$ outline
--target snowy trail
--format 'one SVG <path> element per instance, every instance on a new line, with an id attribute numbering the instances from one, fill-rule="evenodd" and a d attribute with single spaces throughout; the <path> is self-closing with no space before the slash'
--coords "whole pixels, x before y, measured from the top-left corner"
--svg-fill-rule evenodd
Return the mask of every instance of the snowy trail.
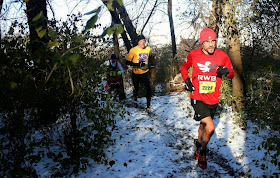
<path id="1" fill-rule="evenodd" d="M 197 161 L 194 158 L 194 149 L 193 140 L 198 136 L 194 137 L 195 133 L 191 133 L 184 128 L 176 128 L 177 121 L 175 118 L 173 122 L 176 124 L 172 124 L 168 116 L 172 116 L 173 111 L 157 119 L 162 122 L 165 127 L 169 130 L 166 134 L 170 134 L 173 138 L 172 141 L 168 145 L 173 148 L 177 155 L 176 159 L 171 159 L 175 164 L 176 162 L 179 172 L 174 176 L 179 177 L 204 177 L 231 176 L 235 176 L 239 177 L 245 173 L 240 172 L 231 167 L 227 160 L 221 155 L 215 151 L 209 149 L 208 158 L 208 169 L 204 170 L 200 169 L 197 165 Z M 188 103 L 182 106 L 179 102 L 182 98 L 179 97 L 177 103 L 178 105 L 173 106 L 174 108 L 170 110 L 172 111 L 176 110 L 177 107 L 182 108 L 188 106 L 189 100 L 186 98 L 184 98 Z M 182 117 L 182 119 L 187 119 L 192 121 L 192 111 L 189 107 L 188 110 L 185 114 L 189 114 L 188 117 Z M 171 96 L 171 100 L 177 99 Z M 193 131 L 197 130 L 198 126 L 196 122 L 196 129 Z M 180 116 L 179 112 L 176 116 Z M 160 113 L 165 110 L 157 112 Z M 168 108 L 172 107 L 172 106 L 168 107 Z"/>
<path id="2" fill-rule="evenodd" d="M 271 162 L 272 157 L 265 155 L 266 151 L 260 146 L 263 140 L 274 135 L 279 136 L 279 133 L 266 129 L 262 129 L 251 121 L 247 121 L 247 130 L 242 130 L 235 122 L 235 115 L 228 106 L 223 106 L 222 111 L 217 112 L 213 120 L 215 127 L 215 131 L 208 145 L 209 152 L 207 157 L 208 161 L 208 168 L 204 171 L 197 166 L 197 162 L 194 158 L 194 152 L 193 139 L 197 138 L 199 123 L 192 118 L 194 113 L 190 103 L 188 93 L 183 92 L 179 93 L 173 93 L 163 96 L 153 96 L 151 105 L 152 109 L 152 114 L 148 115 L 147 112 L 140 108 L 134 108 L 130 105 L 124 106 L 127 111 L 124 118 L 115 116 L 116 126 L 112 134 L 112 139 L 116 141 L 104 148 L 110 164 L 106 165 L 89 160 L 88 167 L 84 171 L 72 177 L 117 178 L 136 178 L 148 177 L 157 178 L 164 177 L 164 178 L 206 177 L 272 177 L 276 174 L 280 175 L 279 167 L 275 166 Z M 59 168 L 59 164 L 49 159 L 43 159 L 35 168 L 40 177 L 50 177 L 53 172 L 53 168 Z M 146 103 L 146 98 L 139 98 L 139 103 L 143 108 Z M 67 175 L 67 169 L 66 172 L 62 175 Z M 129 98 L 127 101 L 131 102 Z"/>
<path id="3" fill-rule="evenodd" d="M 107 166 L 96 164 L 86 172 L 91 176 L 96 177 L 210 177 L 214 177 L 218 176 L 227 177 L 239 177 L 244 175 L 242 168 L 237 169 L 231 166 L 232 162 L 228 161 L 222 154 L 218 153 L 210 147 L 208 162 L 208 169 L 204 170 L 200 169 L 197 165 L 197 161 L 193 157 L 194 150 L 193 143 L 193 139 L 197 137 L 197 130 L 199 123 L 192 120 L 192 110 L 189 104 L 189 100 L 186 94 L 179 93 L 175 93 L 167 96 L 153 97 L 152 102 L 153 116 L 149 115 L 142 110 L 131 107 L 126 108 L 130 114 L 123 119 L 118 118 L 117 123 L 117 127 L 113 134 L 114 139 L 116 139 L 116 143 L 110 146 L 107 153 L 113 164 L 112 166 L 108 165 Z M 139 98 L 140 106 L 145 104 L 145 98 Z"/>

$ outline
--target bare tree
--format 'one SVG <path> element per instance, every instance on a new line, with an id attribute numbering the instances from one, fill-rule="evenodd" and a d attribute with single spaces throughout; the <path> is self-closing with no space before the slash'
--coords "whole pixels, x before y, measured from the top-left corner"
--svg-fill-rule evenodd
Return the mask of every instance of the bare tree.
<path id="1" fill-rule="evenodd" d="M 132 46 L 136 46 L 138 42 L 137 40 L 137 36 L 138 36 L 136 32 L 136 28 L 134 27 L 132 22 L 126 10 L 125 6 L 122 6 L 116 1 L 115 0 L 113 4 L 116 9 L 117 9 L 119 14 L 126 29 L 126 30 L 130 37 L 132 44 Z"/>
<path id="2" fill-rule="evenodd" d="M 177 51 L 176 46 L 175 34 L 174 27 L 172 11 L 172 0 L 168 0 L 168 12 L 169 22 L 171 34 L 172 47 L 172 51 L 173 55 L 172 54 L 173 60 L 172 58 L 171 75 L 171 80 L 173 80 L 173 79 L 178 72 L 179 70 L 178 62 L 176 58 Z"/>
<path id="3" fill-rule="evenodd" d="M 142 28 L 141 33 L 142 34 L 145 28 L 148 23 L 154 12 L 156 7 L 157 7 L 158 1 L 159 0 L 156 0 L 154 5 L 147 19 Z"/>
<path id="4" fill-rule="evenodd" d="M 135 27 L 134 27 L 130 18 L 124 6 L 121 6 L 117 1 L 113 1 L 113 5 L 111 10 L 111 8 L 108 8 L 109 11 L 111 15 L 113 23 L 116 24 L 122 24 L 125 28 L 124 27 L 124 31 L 121 35 L 127 50 L 128 52 L 132 47 L 137 45 L 137 35 Z M 104 0 L 101 1 L 107 6 L 108 5 L 108 1 Z M 131 42 L 128 37 L 128 36 L 128 34 L 131 40 Z"/>
<path id="5" fill-rule="evenodd" d="M 125 29 L 124 30 L 124 31 L 121 35 L 127 50 L 128 51 L 132 48 L 132 44 L 131 44 L 127 35 L 127 33 Z M 122 24 L 122 23 L 117 12 L 116 11 L 115 7 L 113 10 L 109 10 L 112 17 L 113 22 L 116 24 Z"/>
<path id="6" fill-rule="evenodd" d="M 168 12 L 169 22 L 171 34 L 172 46 L 173 58 L 174 58 L 177 52 L 176 49 L 176 42 L 175 38 L 174 25 L 173 21 L 172 8 L 172 0 L 168 0 Z"/>

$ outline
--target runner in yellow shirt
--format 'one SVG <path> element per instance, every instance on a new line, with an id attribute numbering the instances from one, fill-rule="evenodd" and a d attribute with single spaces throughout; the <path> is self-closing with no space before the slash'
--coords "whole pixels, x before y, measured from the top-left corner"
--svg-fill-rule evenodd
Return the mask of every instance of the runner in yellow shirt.
<path id="1" fill-rule="evenodd" d="M 147 108 L 147 109 L 150 108 L 151 98 L 151 90 L 149 72 L 149 58 L 151 54 L 151 48 L 147 46 L 146 45 L 146 41 L 144 36 L 139 34 L 138 39 L 138 45 L 131 49 L 130 50 L 126 58 L 126 63 L 127 65 L 131 65 L 133 67 L 132 74 L 132 79 L 134 87 L 133 93 L 134 101 L 134 107 L 138 107 L 137 99 L 139 88 L 140 82 L 144 84 L 146 90 Z"/>

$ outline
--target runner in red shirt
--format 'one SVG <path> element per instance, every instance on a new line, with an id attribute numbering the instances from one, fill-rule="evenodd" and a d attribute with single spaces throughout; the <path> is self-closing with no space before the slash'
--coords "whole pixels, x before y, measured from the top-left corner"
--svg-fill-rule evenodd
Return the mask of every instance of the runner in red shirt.
<path id="1" fill-rule="evenodd" d="M 214 132 L 215 127 L 212 119 L 214 116 L 219 100 L 220 91 L 220 87 L 222 82 L 222 76 L 225 76 L 231 79 L 234 75 L 234 70 L 233 70 L 231 61 L 226 53 L 216 48 L 216 34 L 212 29 L 206 28 L 201 31 L 200 36 L 200 43 L 202 47 L 198 49 L 191 51 L 188 55 L 186 60 L 182 65 L 180 69 L 183 78 L 186 83 L 186 90 L 192 92 L 190 93 L 191 103 L 195 112 L 194 118 L 196 121 L 200 121 L 200 126 L 198 130 L 198 139 L 194 139 L 196 149 L 195 154 L 196 159 L 198 159 L 198 165 L 203 169 L 207 169 L 206 152 L 206 147 L 211 137 Z M 191 80 L 188 74 L 188 69 L 193 66 L 192 73 Z"/>

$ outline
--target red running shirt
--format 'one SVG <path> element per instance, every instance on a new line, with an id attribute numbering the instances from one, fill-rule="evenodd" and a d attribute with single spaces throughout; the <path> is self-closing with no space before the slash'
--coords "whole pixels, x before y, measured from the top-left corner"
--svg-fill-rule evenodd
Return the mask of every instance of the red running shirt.
<path id="1" fill-rule="evenodd" d="M 216 73 L 218 66 L 224 66 L 230 69 L 230 73 L 226 77 L 230 79 L 234 77 L 234 72 L 231 61 L 226 53 L 216 48 L 212 55 L 207 55 L 202 52 L 202 48 L 198 48 L 200 49 L 193 50 L 188 54 L 187 58 L 179 69 L 185 82 L 188 77 L 189 79 L 188 70 L 191 67 L 193 67 L 192 74 L 192 82 L 194 86 L 195 90 L 190 94 L 190 98 L 203 101 L 204 103 L 212 105 L 219 103 L 220 87 L 222 82 L 222 78 L 217 76 L 217 73 Z"/>

